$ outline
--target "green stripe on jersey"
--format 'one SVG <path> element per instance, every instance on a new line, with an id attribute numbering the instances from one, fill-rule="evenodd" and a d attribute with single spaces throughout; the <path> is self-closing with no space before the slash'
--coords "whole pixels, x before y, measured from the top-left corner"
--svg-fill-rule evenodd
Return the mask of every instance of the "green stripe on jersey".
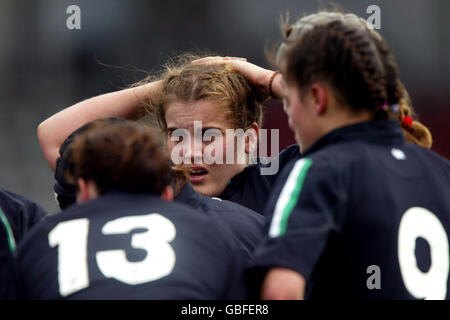
<path id="1" fill-rule="evenodd" d="M 301 192 L 306 175 L 313 162 L 311 159 L 306 158 L 298 160 L 291 171 L 287 180 L 276 203 L 274 213 L 269 231 L 269 237 L 276 237 L 285 233 L 289 217 L 298 201 L 299 196 Z"/>
<path id="2" fill-rule="evenodd" d="M 0 207 L 0 220 L 3 224 L 5 227 L 7 235 L 9 247 L 12 254 L 15 251 L 16 245 L 14 237 L 11 226 L 10 226 L 9 222 L 6 217 L 6 216 Z"/>

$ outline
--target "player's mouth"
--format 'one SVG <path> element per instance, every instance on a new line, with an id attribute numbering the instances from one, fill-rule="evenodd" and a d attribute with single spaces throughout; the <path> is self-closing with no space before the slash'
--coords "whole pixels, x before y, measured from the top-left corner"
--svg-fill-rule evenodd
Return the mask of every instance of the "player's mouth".
<path id="1" fill-rule="evenodd" d="M 193 183 L 199 183 L 203 181 L 206 177 L 208 173 L 208 172 L 204 167 L 200 166 L 191 166 L 193 167 L 189 167 L 190 178 L 190 182 Z"/>

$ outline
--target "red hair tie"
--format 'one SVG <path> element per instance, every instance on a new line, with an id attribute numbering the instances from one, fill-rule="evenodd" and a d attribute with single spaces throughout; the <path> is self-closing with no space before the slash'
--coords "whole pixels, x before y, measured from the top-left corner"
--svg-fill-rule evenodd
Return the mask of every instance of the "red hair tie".
<path id="1" fill-rule="evenodd" d="M 402 126 L 406 127 L 410 129 L 412 128 L 413 120 L 410 116 L 403 116 L 402 119 Z"/>

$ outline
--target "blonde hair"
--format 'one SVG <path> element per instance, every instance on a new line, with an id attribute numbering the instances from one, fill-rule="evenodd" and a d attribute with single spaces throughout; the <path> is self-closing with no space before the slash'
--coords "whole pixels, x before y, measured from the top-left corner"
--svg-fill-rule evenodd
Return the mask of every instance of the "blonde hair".
<path id="1" fill-rule="evenodd" d="M 156 119 L 159 126 L 163 131 L 167 130 L 165 115 L 167 105 L 174 101 L 189 102 L 187 103 L 198 101 L 204 99 L 210 99 L 218 102 L 223 107 L 223 111 L 234 127 L 235 128 L 248 129 L 254 122 L 261 126 L 263 113 L 261 104 L 257 101 L 256 92 L 252 86 L 242 75 L 228 67 L 197 64 L 191 64 L 192 60 L 199 58 L 198 56 L 190 55 L 185 55 L 169 61 L 165 66 L 165 70 L 158 79 L 163 81 L 161 91 L 148 99 L 144 106 L 147 113 Z M 138 85 L 148 82 L 155 79 L 148 78 L 138 83 Z"/>
<path id="2" fill-rule="evenodd" d="M 412 107 L 410 98 L 408 92 L 404 88 L 402 84 L 403 94 L 400 100 L 399 105 L 398 120 L 402 125 L 404 135 L 407 142 L 414 143 L 422 147 L 430 149 L 432 145 L 432 136 L 430 131 L 427 127 L 417 120 L 416 115 Z M 413 120 L 411 127 L 403 125 L 403 121 L 405 116 L 410 116 Z"/>

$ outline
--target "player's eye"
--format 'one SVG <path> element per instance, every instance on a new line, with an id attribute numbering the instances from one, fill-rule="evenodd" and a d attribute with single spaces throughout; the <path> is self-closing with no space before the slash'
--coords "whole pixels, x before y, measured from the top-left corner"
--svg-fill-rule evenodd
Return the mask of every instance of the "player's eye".
<path id="1" fill-rule="evenodd" d="M 167 141 L 173 144 L 177 144 L 184 141 L 186 137 L 189 137 L 189 133 L 186 129 L 180 128 L 168 128 L 167 131 Z"/>

